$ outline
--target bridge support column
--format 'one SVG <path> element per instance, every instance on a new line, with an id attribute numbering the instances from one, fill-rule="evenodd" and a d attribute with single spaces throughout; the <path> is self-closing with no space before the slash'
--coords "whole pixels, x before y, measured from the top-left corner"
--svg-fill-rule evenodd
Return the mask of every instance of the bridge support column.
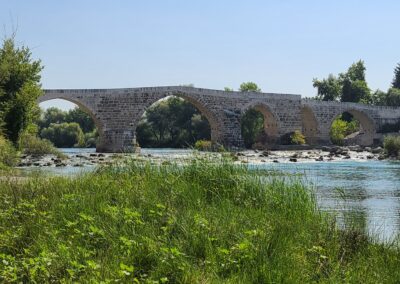
<path id="1" fill-rule="evenodd" d="M 123 153 L 126 152 L 135 152 L 134 137 L 134 131 L 131 129 L 113 129 L 111 130 L 105 130 L 96 148 L 97 153 L 98 152 Z"/>

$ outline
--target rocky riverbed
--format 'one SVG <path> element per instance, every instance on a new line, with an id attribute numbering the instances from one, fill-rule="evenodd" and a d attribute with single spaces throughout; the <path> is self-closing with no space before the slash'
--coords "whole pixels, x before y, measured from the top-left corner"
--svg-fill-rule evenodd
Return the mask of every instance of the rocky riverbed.
<path id="1" fill-rule="evenodd" d="M 267 150 L 248 150 L 230 153 L 229 155 L 237 163 L 280 163 L 311 162 L 326 162 L 348 160 L 358 161 L 377 160 L 381 160 L 386 159 L 383 149 L 380 147 L 373 148 L 367 147 L 353 146 L 343 147 L 333 146 L 331 147 L 322 147 L 318 149 L 306 150 L 277 150 L 273 151 Z M 131 154 L 91 153 L 67 154 L 65 159 L 60 159 L 53 155 L 36 156 L 26 155 L 22 157 L 19 167 L 82 167 L 106 164 L 109 164 L 119 159 L 133 158 L 140 160 L 148 160 L 156 162 L 166 162 L 181 161 L 193 158 L 193 155 L 201 156 L 221 157 L 223 153 L 200 152 L 192 150 L 169 153 L 155 153 L 151 154 L 147 153 Z"/>

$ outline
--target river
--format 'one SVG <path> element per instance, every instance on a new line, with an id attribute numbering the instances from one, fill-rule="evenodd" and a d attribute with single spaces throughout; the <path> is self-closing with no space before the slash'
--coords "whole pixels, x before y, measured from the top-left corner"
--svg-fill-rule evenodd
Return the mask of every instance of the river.
<path id="1" fill-rule="evenodd" d="M 336 214 L 341 225 L 349 224 L 349 220 L 356 221 L 357 227 L 364 229 L 370 234 L 382 240 L 390 240 L 400 232 L 400 162 L 386 161 L 349 161 L 288 163 L 273 163 L 249 164 L 250 167 L 254 167 L 298 175 L 314 188 L 319 205 L 322 209 Z M 192 150 L 174 149 L 142 149 L 141 154 L 146 155 L 170 157 L 190 155 Z M 92 169 L 96 166 L 88 166 L 83 169 L 74 167 L 63 167 L 59 168 L 49 167 L 44 170 L 53 174 L 74 175 L 80 172 Z M 95 152 L 95 149 L 60 149 L 65 153 L 70 155 Z"/>

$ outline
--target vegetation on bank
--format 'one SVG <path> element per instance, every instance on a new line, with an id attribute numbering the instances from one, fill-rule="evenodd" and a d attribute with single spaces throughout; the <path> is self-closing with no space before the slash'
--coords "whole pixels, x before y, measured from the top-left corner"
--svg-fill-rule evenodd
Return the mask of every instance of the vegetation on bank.
<path id="1" fill-rule="evenodd" d="M 0 179 L 0 282 L 101 282 L 182 283 L 267 283 L 277 282 L 308 283 L 315 282 L 324 283 L 395 283 L 400 277 L 400 249 L 397 243 L 390 245 L 374 243 L 365 234 L 349 224 L 343 231 L 338 229 L 333 217 L 318 211 L 313 193 L 298 180 L 287 180 L 262 171 L 255 171 L 226 162 L 214 163 L 195 159 L 189 166 L 139 164 L 134 162 L 127 165 L 104 168 L 95 173 L 73 178 L 35 178 L 18 183 Z"/>
<path id="2" fill-rule="evenodd" d="M 398 158 L 400 159 L 400 136 L 395 136 L 389 135 L 384 138 L 384 147 L 385 151 L 388 156 Z"/>
<path id="3" fill-rule="evenodd" d="M 344 145 L 345 139 L 348 135 L 352 134 L 360 130 L 360 124 L 358 120 L 354 119 L 352 115 L 348 113 L 344 113 L 333 121 L 330 133 L 331 142 L 336 145 Z"/>

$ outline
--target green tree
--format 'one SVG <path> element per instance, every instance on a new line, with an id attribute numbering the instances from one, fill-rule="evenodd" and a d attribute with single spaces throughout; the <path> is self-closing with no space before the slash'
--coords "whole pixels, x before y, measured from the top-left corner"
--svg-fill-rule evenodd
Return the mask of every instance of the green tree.
<path id="1" fill-rule="evenodd" d="M 387 101 L 387 93 L 384 92 L 378 89 L 372 94 L 371 99 L 371 104 L 373 105 L 377 105 L 381 106 L 386 105 Z"/>
<path id="2" fill-rule="evenodd" d="M 234 91 L 232 88 L 228 87 L 224 87 L 224 91 L 230 92 Z"/>
<path id="3" fill-rule="evenodd" d="M 74 109 L 69 110 L 66 114 L 65 122 L 75 122 L 79 124 L 83 132 L 86 133 L 93 132 L 94 128 L 95 130 L 95 125 L 93 120 L 92 117 L 80 108 L 79 107 L 75 107 Z"/>
<path id="4" fill-rule="evenodd" d="M 335 101 L 339 99 L 341 95 L 341 86 L 340 82 L 334 75 L 330 74 L 327 79 L 319 80 L 315 78 L 314 80 L 313 78 L 313 87 L 318 89 L 317 90 L 317 98 L 324 101 Z"/>
<path id="5" fill-rule="evenodd" d="M 20 135 L 24 132 L 36 132 L 33 122 L 39 117 L 40 113 L 37 103 L 37 99 L 42 93 L 40 83 L 41 76 L 40 75 L 42 68 L 40 60 L 36 61 L 32 60 L 29 48 L 23 46 L 17 47 L 13 37 L 4 40 L 0 51 L 0 120 L 6 136 L 9 139 L 15 144 L 18 142 Z"/>
<path id="6" fill-rule="evenodd" d="M 61 109 L 54 107 L 50 107 L 43 112 L 39 121 L 38 122 L 40 133 L 41 129 L 46 128 L 50 126 L 50 124 L 59 124 L 67 121 L 66 120 L 67 112 L 61 110 Z"/>
<path id="7" fill-rule="evenodd" d="M 241 121 L 241 131 L 244 142 L 246 148 L 250 148 L 257 142 L 259 137 L 264 133 L 264 117 L 262 113 L 254 109 L 250 109 L 242 116 Z"/>
<path id="8" fill-rule="evenodd" d="M 371 103 L 372 101 L 371 92 L 365 80 L 365 72 L 366 68 L 363 61 L 359 60 L 358 62 L 352 64 L 349 68 L 346 73 L 339 74 L 339 78 L 341 81 L 342 88 L 341 99 L 342 102 L 354 102 Z"/>
<path id="9" fill-rule="evenodd" d="M 387 93 L 386 97 L 386 101 L 385 105 L 392 106 L 400 106 L 400 89 L 396 88 L 390 88 Z"/>
<path id="10" fill-rule="evenodd" d="M 240 85 L 239 90 L 241 92 L 261 92 L 261 90 L 256 83 L 252 82 L 244 82 Z"/>
<path id="11" fill-rule="evenodd" d="M 50 126 L 41 130 L 40 136 L 45 139 L 52 141 L 56 147 L 64 148 L 75 147 L 83 147 L 85 144 L 84 135 L 78 123 L 73 122 L 69 123 L 64 122 L 60 124 L 50 124 Z"/>
<path id="12" fill-rule="evenodd" d="M 399 62 L 395 68 L 394 73 L 394 78 L 392 82 L 392 88 L 395 88 L 400 89 L 400 64 Z"/>
<path id="13" fill-rule="evenodd" d="M 142 147 L 184 147 L 192 145 L 198 140 L 209 140 L 211 130 L 208 122 L 191 103 L 177 97 L 171 97 L 155 104 L 148 109 L 137 127 L 137 140 Z"/>

